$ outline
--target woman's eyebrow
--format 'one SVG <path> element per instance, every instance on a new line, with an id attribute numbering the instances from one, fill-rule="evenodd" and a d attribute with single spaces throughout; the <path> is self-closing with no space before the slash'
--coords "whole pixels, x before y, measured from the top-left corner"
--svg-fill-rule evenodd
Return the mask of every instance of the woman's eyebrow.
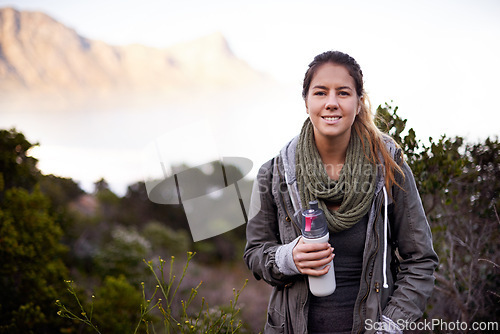
<path id="1" fill-rule="evenodd" d="M 311 88 L 314 89 L 319 89 L 328 90 L 328 87 L 321 85 L 317 85 Z M 338 87 L 334 89 L 337 90 L 337 91 L 346 89 L 353 90 L 351 87 L 347 86 L 340 86 L 342 87 Z"/>
<path id="2" fill-rule="evenodd" d="M 347 89 L 352 90 L 352 88 L 348 86 L 340 86 L 342 87 L 337 87 L 336 89 L 337 91 Z"/>

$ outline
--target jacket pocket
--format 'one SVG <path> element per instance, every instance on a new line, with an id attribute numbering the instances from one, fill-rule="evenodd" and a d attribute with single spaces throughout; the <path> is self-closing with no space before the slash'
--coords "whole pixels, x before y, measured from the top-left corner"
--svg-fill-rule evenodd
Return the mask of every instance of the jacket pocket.
<path id="1" fill-rule="evenodd" d="M 264 329 L 264 333 L 285 333 L 285 316 L 272 307 L 268 311 L 267 317 L 267 321 Z"/>

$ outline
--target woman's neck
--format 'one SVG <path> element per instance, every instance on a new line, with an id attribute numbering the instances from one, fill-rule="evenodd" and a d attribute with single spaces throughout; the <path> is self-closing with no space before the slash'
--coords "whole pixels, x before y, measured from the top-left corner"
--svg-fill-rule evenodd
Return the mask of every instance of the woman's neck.
<path id="1" fill-rule="evenodd" d="M 326 171 L 329 177 L 334 180 L 338 180 L 339 178 L 340 172 L 345 162 L 347 149 L 349 143 L 350 137 L 350 133 L 349 136 L 344 136 L 340 138 L 329 138 L 321 136 L 315 136 L 315 143 L 323 163 Z"/>

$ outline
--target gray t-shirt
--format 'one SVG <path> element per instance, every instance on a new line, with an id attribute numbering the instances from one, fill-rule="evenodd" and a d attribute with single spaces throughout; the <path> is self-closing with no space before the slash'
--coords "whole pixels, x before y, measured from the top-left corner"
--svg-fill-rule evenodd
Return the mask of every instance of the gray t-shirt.
<path id="1" fill-rule="evenodd" d="M 336 233 L 330 232 L 330 243 L 334 248 L 334 266 L 336 281 L 336 289 L 334 293 L 329 296 L 323 297 L 316 297 L 311 294 L 309 299 L 308 332 L 314 334 L 341 333 L 351 333 L 353 322 L 353 315 L 355 302 L 359 291 L 361 274 L 362 274 L 363 256 L 368 218 L 366 214 L 359 222 L 349 229 Z"/>

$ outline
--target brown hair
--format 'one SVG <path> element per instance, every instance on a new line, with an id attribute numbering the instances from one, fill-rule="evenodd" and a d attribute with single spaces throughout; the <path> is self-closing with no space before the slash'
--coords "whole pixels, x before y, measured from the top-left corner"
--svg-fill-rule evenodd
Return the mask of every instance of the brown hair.
<path id="1" fill-rule="evenodd" d="M 353 124 L 354 129 L 360 138 L 364 147 L 367 143 L 372 151 L 372 156 L 368 158 L 375 164 L 381 163 L 381 160 L 376 152 L 380 152 L 385 163 L 386 181 L 386 188 L 389 190 L 392 184 L 400 186 L 395 179 L 395 171 L 404 176 L 403 172 L 400 166 L 396 163 L 387 149 L 384 141 L 382 132 L 378 129 L 374 122 L 374 117 L 371 111 L 369 100 L 365 93 L 363 86 L 363 75 L 360 67 L 356 60 L 347 54 L 337 51 L 328 51 L 316 56 L 310 64 L 304 78 L 302 94 L 303 99 L 306 101 L 311 82 L 318 68 L 322 65 L 327 63 L 331 63 L 342 66 L 349 72 L 350 76 L 354 79 L 356 92 L 358 96 L 361 108 Z M 403 157 L 401 155 L 401 162 Z"/>

